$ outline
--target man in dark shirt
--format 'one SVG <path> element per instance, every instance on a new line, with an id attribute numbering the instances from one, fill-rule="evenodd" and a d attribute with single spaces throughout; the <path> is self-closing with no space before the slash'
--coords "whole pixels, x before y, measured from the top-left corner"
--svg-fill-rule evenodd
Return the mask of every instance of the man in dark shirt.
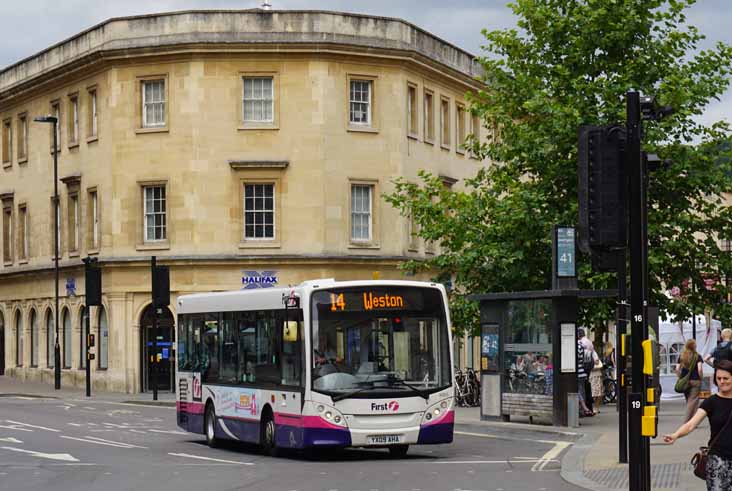
<path id="1" fill-rule="evenodd" d="M 718 346 L 715 349 L 711 355 L 707 355 L 704 361 L 713 366 L 721 360 L 728 360 L 732 361 L 732 329 L 727 328 L 721 331 L 721 336 L 722 340 Z"/>

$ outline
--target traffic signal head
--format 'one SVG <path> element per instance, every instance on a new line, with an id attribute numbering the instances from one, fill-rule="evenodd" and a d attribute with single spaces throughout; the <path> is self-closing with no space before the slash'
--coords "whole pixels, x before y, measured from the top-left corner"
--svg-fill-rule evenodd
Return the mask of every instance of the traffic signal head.
<path id="1" fill-rule="evenodd" d="M 625 130 L 619 126 L 581 126 L 578 135 L 578 189 L 579 211 L 579 240 L 580 250 L 585 253 L 590 253 L 594 250 L 624 247 L 626 242 L 627 219 L 626 214 L 626 184 L 624 168 L 624 152 Z"/>

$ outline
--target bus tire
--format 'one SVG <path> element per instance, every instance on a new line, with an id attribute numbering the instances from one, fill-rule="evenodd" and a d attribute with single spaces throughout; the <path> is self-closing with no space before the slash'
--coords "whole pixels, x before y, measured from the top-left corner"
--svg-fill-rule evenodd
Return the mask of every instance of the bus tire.
<path id="1" fill-rule="evenodd" d="M 395 445 L 388 447 L 388 449 L 391 457 L 396 458 L 403 458 L 408 454 L 409 445 Z"/>
<path id="2" fill-rule="evenodd" d="M 204 423 L 204 430 L 206 438 L 206 442 L 210 448 L 216 448 L 219 444 L 219 440 L 215 437 L 216 418 L 214 406 L 211 402 L 206 407 Z"/>
<path id="3" fill-rule="evenodd" d="M 273 457 L 277 457 L 278 453 L 278 448 L 276 445 L 276 428 L 273 416 L 271 412 L 267 412 L 262 418 L 261 427 L 261 443 L 264 453 Z"/>

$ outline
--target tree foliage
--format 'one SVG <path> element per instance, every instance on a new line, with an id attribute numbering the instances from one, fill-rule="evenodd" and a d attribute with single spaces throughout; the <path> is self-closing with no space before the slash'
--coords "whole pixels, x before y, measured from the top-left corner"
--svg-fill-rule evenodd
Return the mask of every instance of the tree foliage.
<path id="1" fill-rule="evenodd" d="M 429 270 L 453 277 L 458 297 L 467 293 L 548 289 L 551 284 L 551 229 L 553 225 L 577 223 L 577 130 L 580 125 L 625 122 L 625 93 L 632 89 L 654 96 L 660 104 L 673 106 L 676 113 L 660 122 L 645 122 L 643 148 L 673 162 L 670 167 L 652 173 L 649 184 L 649 266 L 651 301 L 673 317 L 681 318 L 708 307 L 730 321 L 732 313 L 722 301 L 727 291 L 718 283 L 707 290 L 703 281 L 732 271 L 729 254 L 719 250 L 718 239 L 732 239 L 732 208 L 722 200 L 732 189 L 732 165 L 729 156 L 730 127 L 723 121 L 707 127 L 697 121 L 707 105 L 727 90 L 732 64 L 732 47 L 722 43 L 704 51 L 698 48 L 705 36 L 686 22 L 685 11 L 695 0 L 517 0 L 509 5 L 518 20 L 518 28 L 482 32 L 487 40 L 480 61 L 484 69 L 485 90 L 469 95 L 472 111 L 490 131 L 488 139 L 469 138 L 466 146 L 477 158 L 490 160 L 458 191 L 447 190 L 436 176 L 421 172 L 419 185 L 398 178 L 394 192 L 384 198 L 419 225 L 419 236 L 439 244 L 441 253 L 425 261 L 408 261 L 403 268 L 413 271 Z M 614 288 L 615 275 L 592 272 L 586 257 L 580 265 L 580 288 Z M 593 303 L 585 312 L 585 322 L 612 317 L 612 303 Z M 665 292 L 688 283 L 693 285 L 671 299 Z M 461 327 L 474 328 L 475 317 L 466 314 Z"/>

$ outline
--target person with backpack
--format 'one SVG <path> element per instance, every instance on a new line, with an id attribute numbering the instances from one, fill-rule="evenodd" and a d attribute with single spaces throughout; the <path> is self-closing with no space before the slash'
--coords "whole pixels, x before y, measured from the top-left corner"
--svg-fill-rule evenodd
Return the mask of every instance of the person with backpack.
<path id="1" fill-rule="evenodd" d="M 732 329 L 726 328 L 721 331 L 721 338 L 722 340 L 711 355 L 707 355 L 704 360 L 705 362 L 714 367 L 717 362 L 724 360 L 728 360 L 732 361 Z"/>
<path id="2" fill-rule="evenodd" d="M 675 386 L 676 392 L 683 393 L 687 402 L 686 412 L 684 421 L 687 422 L 694 416 L 699 406 L 699 394 L 701 386 L 703 359 L 696 350 L 697 347 L 695 339 L 690 339 L 686 341 L 684 350 L 680 356 L 679 364 L 677 365 L 676 372 L 679 377 Z"/>
<path id="3" fill-rule="evenodd" d="M 707 449 L 707 457 L 705 472 L 700 472 L 698 465 L 695 471 L 695 475 L 705 478 L 708 491 L 726 491 L 732 489 L 732 361 L 726 360 L 720 360 L 715 371 L 715 382 L 719 389 L 718 393 L 705 400 L 692 419 L 681 426 L 673 433 L 663 437 L 664 443 L 671 444 L 692 432 L 704 419 L 708 417 L 710 430 L 710 439 Z"/>

